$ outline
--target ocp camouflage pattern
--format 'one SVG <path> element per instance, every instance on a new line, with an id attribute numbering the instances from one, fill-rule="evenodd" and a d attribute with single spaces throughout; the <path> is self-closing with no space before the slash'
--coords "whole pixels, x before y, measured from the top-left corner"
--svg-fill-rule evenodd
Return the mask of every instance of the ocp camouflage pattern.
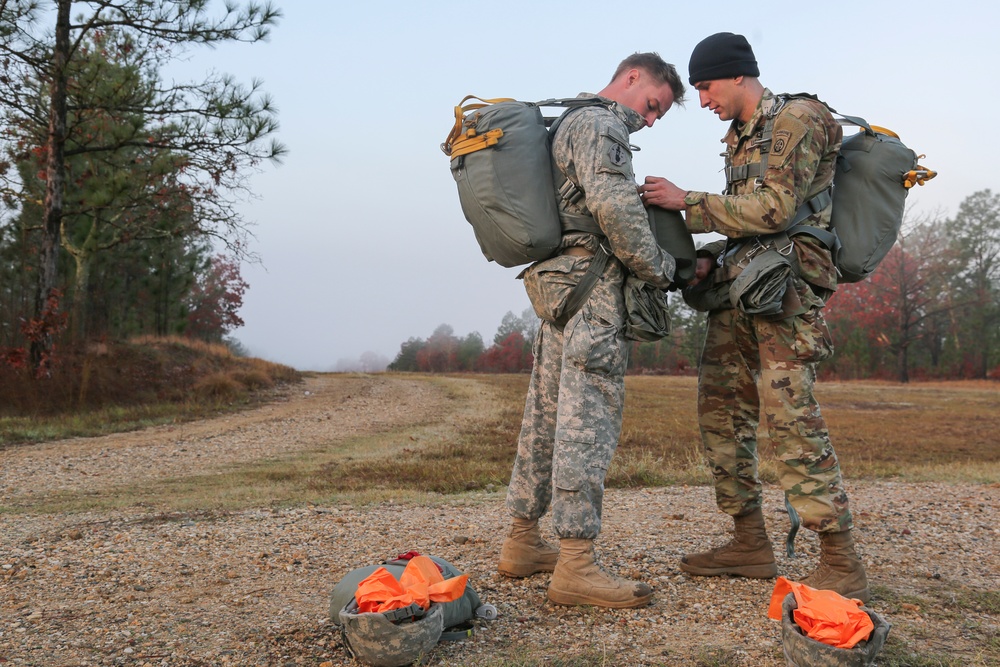
<path id="1" fill-rule="evenodd" d="M 761 486 L 758 475 L 757 428 L 761 419 L 778 462 L 780 483 L 806 527 L 816 531 L 840 531 L 853 527 L 838 461 L 813 391 L 816 363 L 832 354 L 832 341 L 820 309 L 814 309 L 804 315 L 774 322 L 744 314 L 736 308 L 712 312 L 700 366 L 698 407 L 700 432 L 714 480 L 718 507 L 729 515 L 738 516 L 761 506 Z"/>
<path id="2" fill-rule="evenodd" d="M 800 305 L 800 314 L 772 320 L 730 308 L 711 311 L 699 375 L 699 423 L 720 509 L 734 516 L 753 510 L 761 505 L 761 487 L 758 475 L 757 429 L 761 419 L 778 462 L 780 483 L 806 527 L 816 531 L 842 531 L 853 526 L 839 465 L 820 408 L 813 394 L 816 364 L 832 354 L 833 344 L 822 314 L 823 298 L 836 287 L 836 274 L 829 252 L 810 237 L 797 236 L 795 246 L 801 269 L 791 286 Z M 686 220 L 690 231 L 717 231 L 734 240 L 784 230 L 801 203 L 830 186 L 843 131 L 824 106 L 811 100 L 791 99 L 781 109 L 775 119 L 771 154 L 761 188 L 755 188 L 752 180 L 734 184 L 732 196 L 691 193 L 687 198 Z M 759 148 L 753 141 L 766 120 L 760 104 L 752 120 L 744 125 L 734 122 L 725 138 L 730 163 L 736 166 L 759 161 Z M 829 209 L 807 218 L 807 223 L 828 227 Z M 714 270 L 729 281 L 738 272 L 725 265 Z M 766 105 L 773 95 L 766 89 L 761 103 Z M 724 250 L 715 243 L 709 249 L 716 254 Z"/>
<path id="3" fill-rule="evenodd" d="M 752 178 L 734 184 L 731 196 L 692 191 L 686 198 L 686 223 L 691 232 L 717 232 L 731 239 L 739 239 L 782 231 L 789 227 L 798 208 L 805 201 L 829 188 L 832 184 L 843 133 L 841 126 L 822 103 L 793 97 L 780 108 L 775 119 L 767 170 L 759 187 Z M 753 117 L 745 124 L 734 121 L 723 140 L 726 146 L 727 165 L 736 167 L 761 162 L 760 147 L 756 141 L 767 119 L 762 109 L 774 99 L 773 93 L 766 89 Z M 811 284 L 826 290 L 835 290 L 837 285 L 836 272 L 830 253 L 818 240 L 806 235 L 798 235 L 794 240 L 801 276 Z M 802 223 L 828 229 L 832 208 L 827 208 L 805 219 Z"/>

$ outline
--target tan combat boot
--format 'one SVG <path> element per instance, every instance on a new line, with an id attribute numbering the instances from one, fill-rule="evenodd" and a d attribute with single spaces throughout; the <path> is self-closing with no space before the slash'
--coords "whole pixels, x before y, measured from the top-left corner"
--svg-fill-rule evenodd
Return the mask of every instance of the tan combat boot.
<path id="1" fill-rule="evenodd" d="M 614 608 L 626 608 L 639 607 L 648 604 L 652 597 L 652 590 L 648 585 L 608 574 L 595 561 L 593 540 L 585 539 L 563 538 L 560 542 L 559 558 L 546 595 L 554 603 L 565 605 L 590 605 Z"/>
<path id="2" fill-rule="evenodd" d="M 700 576 L 714 576 L 727 575 L 751 578 L 774 578 L 778 573 L 771 544 L 767 536 L 762 510 L 758 508 L 745 515 L 734 517 L 735 535 L 727 544 L 708 551 L 685 555 L 681 560 L 680 569 L 690 574 Z"/>
<path id="3" fill-rule="evenodd" d="M 541 538 L 537 520 L 522 519 L 514 517 L 509 534 L 502 547 L 497 571 L 504 576 L 519 578 L 526 577 L 539 572 L 553 572 L 560 551 Z"/>
<path id="4" fill-rule="evenodd" d="M 856 598 L 866 602 L 870 599 L 870 592 L 864 567 L 856 553 L 852 534 L 850 530 L 838 532 L 827 532 L 819 533 L 821 549 L 820 564 L 815 571 L 799 582 L 816 589 L 832 590 L 847 598 Z"/>

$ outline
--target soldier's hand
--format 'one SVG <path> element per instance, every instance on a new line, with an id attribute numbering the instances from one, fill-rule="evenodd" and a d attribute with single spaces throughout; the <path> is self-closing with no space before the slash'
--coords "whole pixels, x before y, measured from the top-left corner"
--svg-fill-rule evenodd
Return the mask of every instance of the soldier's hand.
<path id="1" fill-rule="evenodd" d="M 681 270 L 691 266 L 691 260 L 684 258 L 676 258 L 675 260 L 676 266 L 671 285 L 665 290 L 671 292 L 679 290 L 684 288 L 690 284 L 688 280 L 686 280 L 679 275 Z"/>
<path id="2" fill-rule="evenodd" d="M 665 178 L 651 176 L 647 176 L 643 185 L 638 186 L 638 190 L 644 204 L 658 206 L 670 210 L 682 211 L 685 209 L 684 198 L 689 194 Z"/>
<path id="3" fill-rule="evenodd" d="M 696 261 L 694 278 L 690 282 L 691 286 L 696 285 L 711 274 L 715 267 L 715 261 L 709 257 L 698 257 Z"/>

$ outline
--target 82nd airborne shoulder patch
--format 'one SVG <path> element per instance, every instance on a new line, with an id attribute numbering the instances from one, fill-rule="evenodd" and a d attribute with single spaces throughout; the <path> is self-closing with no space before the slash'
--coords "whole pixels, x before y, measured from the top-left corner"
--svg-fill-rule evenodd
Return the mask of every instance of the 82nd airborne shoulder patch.
<path id="1" fill-rule="evenodd" d="M 773 155 L 778 156 L 782 155 L 791 137 L 791 132 L 784 130 L 774 132 L 774 139 L 771 151 Z"/>

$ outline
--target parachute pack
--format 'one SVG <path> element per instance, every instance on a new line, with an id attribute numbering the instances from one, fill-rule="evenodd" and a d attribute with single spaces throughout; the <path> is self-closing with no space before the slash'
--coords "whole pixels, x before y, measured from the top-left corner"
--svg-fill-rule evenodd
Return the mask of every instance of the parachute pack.
<path id="1" fill-rule="evenodd" d="M 469 94 L 455 108 L 455 122 L 441 149 L 449 157 L 463 212 L 486 258 L 505 267 L 513 267 L 549 258 L 557 251 L 564 231 L 582 231 L 604 236 L 593 217 L 570 214 L 560 210 L 559 202 L 581 196 L 580 191 L 551 165 L 550 141 L 560 123 L 576 109 L 604 105 L 608 102 L 597 97 L 553 98 L 538 102 L 524 102 L 509 98 L 484 99 Z M 651 207 L 649 211 L 650 226 L 661 247 L 676 259 L 689 261 L 678 261 L 677 281 L 690 280 L 694 274 L 695 247 L 680 214 Z M 561 107 L 566 110 L 556 118 L 545 118 L 540 110 L 544 107 Z"/>
<path id="2" fill-rule="evenodd" d="M 774 119 L 785 99 L 808 98 L 819 102 L 842 119 L 840 123 L 858 126 L 861 131 L 844 139 L 838 156 L 832 190 L 824 191 L 803 204 L 796 213 L 792 226 L 785 230 L 789 237 L 804 233 L 816 238 L 830 250 L 837 268 L 839 283 L 851 283 L 863 280 L 873 272 L 895 243 L 902 223 L 906 196 L 913 185 L 922 185 L 937 174 L 917 164 L 923 157 L 904 145 L 895 132 L 871 124 L 862 118 L 841 114 L 813 95 L 801 93 L 790 95 L 778 95 L 779 102 L 768 115 L 761 139 L 762 162 L 758 168 L 758 176 L 764 175 Z M 800 223 L 810 215 L 832 205 L 830 231 Z"/>
<path id="3" fill-rule="evenodd" d="M 486 258 L 505 267 L 512 267 L 548 258 L 558 249 L 563 231 L 552 173 L 549 145 L 551 136 L 565 114 L 554 120 L 551 132 L 540 108 L 551 106 L 573 109 L 603 104 L 599 98 L 551 99 L 533 103 L 506 98 L 484 99 L 468 95 L 455 108 L 455 124 L 440 149 L 451 158 L 451 171 L 457 185 L 462 209 Z M 600 230 L 591 217 L 588 230 L 600 234 Z"/>

